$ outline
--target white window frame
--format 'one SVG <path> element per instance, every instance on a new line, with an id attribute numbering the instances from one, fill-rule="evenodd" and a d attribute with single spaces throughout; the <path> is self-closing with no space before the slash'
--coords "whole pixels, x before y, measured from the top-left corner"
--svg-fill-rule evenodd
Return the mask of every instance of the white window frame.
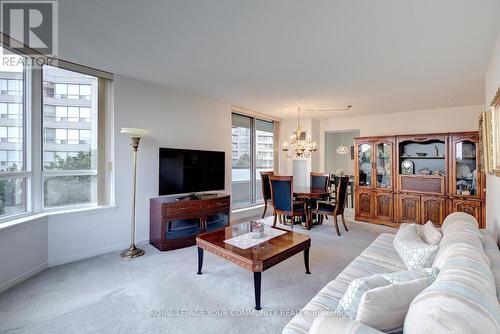
<path id="1" fill-rule="evenodd" d="M 113 74 L 77 64 L 58 59 L 56 67 L 80 73 L 97 77 L 98 83 L 98 100 L 96 104 L 98 111 L 98 121 L 96 125 L 97 136 L 98 158 L 96 170 L 76 171 L 43 171 L 43 72 L 39 69 L 24 67 L 23 122 L 23 150 L 24 162 L 22 171 L 14 172 L 0 172 L 0 178 L 26 177 L 25 205 L 26 211 L 0 217 L 0 228 L 2 223 L 20 218 L 42 213 L 61 212 L 85 208 L 92 209 L 99 207 L 114 205 L 114 181 L 111 162 L 113 158 L 112 149 L 113 91 Z M 44 199 L 43 176 L 57 176 L 61 175 L 97 175 L 97 202 L 95 203 L 47 208 L 43 207 Z"/>

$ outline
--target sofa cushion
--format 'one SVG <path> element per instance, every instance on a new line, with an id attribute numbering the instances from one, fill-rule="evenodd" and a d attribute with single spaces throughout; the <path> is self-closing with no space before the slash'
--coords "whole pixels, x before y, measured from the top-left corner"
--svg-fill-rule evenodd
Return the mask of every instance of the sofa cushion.
<path id="1" fill-rule="evenodd" d="M 338 317 L 332 316 L 318 316 L 314 321 L 308 334 L 340 333 L 347 334 L 382 334 L 382 332 L 364 325 L 356 321 L 345 318 Z"/>
<path id="2" fill-rule="evenodd" d="M 484 251 L 483 244 L 483 235 L 477 227 L 477 222 L 470 219 L 469 215 L 459 214 L 456 215 L 452 214 L 446 218 L 442 228 L 443 236 L 439 245 L 439 250 L 433 262 L 433 267 L 441 268 L 448 260 L 448 259 L 461 253 L 467 253 L 469 252 L 477 258 L 481 258 L 489 267 L 490 261 Z"/>
<path id="3" fill-rule="evenodd" d="M 444 278 L 447 274 L 443 278 L 439 277 L 437 281 L 417 296 L 411 304 L 405 320 L 404 327 L 406 334 L 460 333 L 500 333 L 500 307 L 497 299 L 491 294 L 478 287 L 481 283 L 478 279 L 476 286 L 471 286 L 470 282 L 462 282 L 457 276 Z"/>
<path id="4" fill-rule="evenodd" d="M 418 233 L 417 233 L 420 238 L 426 243 L 430 245 L 438 245 L 442 238 L 442 234 L 440 230 L 436 228 L 432 222 L 428 221 L 425 225 L 423 225 L 421 229 L 419 229 Z"/>
<path id="5" fill-rule="evenodd" d="M 429 245 L 418 237 L 415 224 L 402 224 L 399 229 L 394 239 L 393 244 L 394 248 L 409 270 L 416 270 L 431 267 L 436 253 L 439 247 L 435 245 Z"/>
<path id="6" fill-rule="evenodd" d="M 462 212 L 455 212 L 448 215 L 443 222 L 441 226 L 441 231 L 443 235 L 448 234 L 453 231 L 465 231 L 475 235 L 480 239 L 481 243 L 483 242 L 483 237 L 482 233 L 480 233 L 477 220 L 472 216 L 466 213 Z"/>
<path id="7" fill-rule="evenodd" d="M 477 223 L 468 216 L 460 215 L 450 215 L 445 221 L 440 249 L 434 264 L 441 269 L 436 281 L 417 296 L 410 306 L 405 322 L 405 333 L 409 334 L 418 333 L 500 333 L 500 307 L 497 297 L 497 284 L 490 266 L 490 258 L 486 255 L 481 240 L 485 239 L 483 234 L 477 230 Z M 477 233 L 481 234 L 481 239 Z"/>
<path id="8" fill-rule="evenodd" d="M 359 304 L 356 320 L 363 324 L 384 332 L 401 330 L 403 326 L 405 317 L 409 307 L 414 298 L 432 283 L 434 279 L 431 275 L 426 277 L 408 281 L 396 282 L 392 284 L 376 288 L 368 291 L 363 295 Z"/>
<path id="9" fill-rule="evenodd" d="M 332 315 L 350 283 L 353 279 L 364 277 L 378 273 L 389 273 L 406 270 L 406 267 L 392 246 L 394 235 L 385 233 L 378 236 L 376 240 L 369 246 L 339 274 L 337 278 L 326 285 L 283 329 L 283 334 L 295 334 L 300 333 L 304 334 L 308 332 L 315 318 L 323 313 Z"/>
<path id="10" fill-rule="evenodd" d="M 497 298 L 500 300 L 500 252 L 498 246 L 494 240 L 492 232 L 487 230 L 479 230 L 483 234 L 484 242 L 484 250 L 490 261 L 490 266 L 495 282 Z"/>

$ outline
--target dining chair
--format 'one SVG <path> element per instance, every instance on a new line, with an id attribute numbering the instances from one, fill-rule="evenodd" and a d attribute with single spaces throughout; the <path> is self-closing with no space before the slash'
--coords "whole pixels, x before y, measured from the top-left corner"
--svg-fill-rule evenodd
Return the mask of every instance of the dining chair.
<path id="1" fill-rule="evenodd" d="M 264 218 L 267 211 L 267 209 L 269 202 L 272 206 L 271 189 L 269 177 L 274 175 L 273 171 L 262 172 L 261 170 L 260 174 L 261 178 L 262 194 L 264 202 L 264 211 L 262 217 L 263 218 Z"/>
<path id="2" fill-rule="evenodd" d="M 271 195 L 274 212 L 273 213 L 274 216 L 273 227 L 275 227 L 279 215 L 281 223 L 281 216 L 285 216 L 285 224 L 287 216 L 291 218 L 292 228 L 295 219 L 294 218 L 298 216 L 302 217 L 304 222 L 306 218 L 306 210 L 304 201 L 294 201 L 293 196 L 293 176 L 269 176 L 271 187 Z"/>
<path id="3" fill-rule="evenodd" d="M 340 236 L 337 218 L 340 214 L 342 221 L 343 225 L 346 231 L 349 231 L 345 222 L 344 211 L 347 197 L 346 197 L 349 180 L 349 176 L 339 177 L 339 182 L 337 186 L 336 201 L 317 201 L 316 208 L 312 210 L 312 213 L 316 214 L 320 217 L 318 219 L 322 221 L 323 216 L 332 215 L 337 235 Z"/>
<path id="4" fill-rule="evenodd" d="M 328 173 L 319 173 L 311 172 L 310 175 L 310 186 L 311 188 L 315 188 L 328 189 L 330 176 Z"/>
<path id="5" fill-rule="evenodd" d="M 353 189 L 354 178 L 355 177 L 347 175 L 343 175 L 349 177 L 349 181 L 348 186 L 346 193 L 346 207 L 351 208 L 355 207 L 354 206 Z M 331 174 L 330 180 L 331 186 L 331 193 L 330 197 L 332 200 L 336 200 L 336 191 L 338 187 L 339 181 L 341 177 L 334 174 Z M 351 203 L 349 203 L 349 198 L 351 198 Z"/>
<path id="6" fill-rule="evenodd" d="M 328 190 L 330 185 L 330 175 L 327 173 L 321 173 L 311 172 L 310 175 L 310 187 L 313 188 L 318 188 L 326 190 Z M 312 199 L 310 202 L 310 207 L 312 208 L 316 206 L 316 200 Z M 321 198 L 323 199 L 327 199 L 326 196 L 325 198 Z"/>

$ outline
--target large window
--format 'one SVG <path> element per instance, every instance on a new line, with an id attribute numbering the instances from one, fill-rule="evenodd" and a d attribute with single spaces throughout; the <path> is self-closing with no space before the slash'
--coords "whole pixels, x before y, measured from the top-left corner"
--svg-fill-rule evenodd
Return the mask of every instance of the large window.
<path id="1" fill-rule="evenodd" d="M 19 213 L 27 210 L 27 200 L 28 186 L 31 182 L 32 172 L 27 168 L 26 157 L 26 141 L 24 139 L 24 135 L 26 127 L 24 86 L 25 80 L 25 69 L 22 63 L 22 57 L 17 55 L 12 55 L 16 60 L 16 66 L 0 66 L 0 217 Z"/>
<path id="2" fill-rule="evenodd" d="M 97 199 L 97 102 L 98 98 L 97 94 L 98 78 L 63 69 L 47 66 L 43 67 L 43 83 L 44 89 L 43 104 L 43 204 L 45 208 L 96 203 Z M 55 95 L 47 87 L 55 87 Z"/>
<path id="3" fill-rule="evenodd" d="M 262 196 L 260 174 L 261 171 L 270 171 L 274 170 L 274 143 L 275 139 L 274 135 L 275 125 L 273 121 L 267 121 L 244 115 L 233 113 L 232 116 L 232 203 L 237 206 L 249 205 L 262 202 Z"/>
<path id="4" fill-rule="evenodd" d="M 109 74 L 59 60 L 59 67 L 45 66 L 38 68 L 23 65 L 26 59 L 23 55 L 13 55 L 0 46 L 0 55 L 9 53 L 10 63 L 0 63 L 0 222 L 9 219 L 15 215 L 44 212 L 44 210 L 57 210 L 85 206 L 94 206 L 108 203 L 109 185 L 109 176 L 105 175 L 104 161 L 110 156 L 105 149 L 110 140 L 97 130 L 107 128 L 105 113 L 108 101 L 106 95 L 110 91 Z"/>

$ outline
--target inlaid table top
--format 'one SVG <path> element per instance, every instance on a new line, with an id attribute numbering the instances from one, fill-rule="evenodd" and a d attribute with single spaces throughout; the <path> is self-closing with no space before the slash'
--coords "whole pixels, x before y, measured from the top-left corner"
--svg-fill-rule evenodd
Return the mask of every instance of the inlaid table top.
<path id="1" fill-rule="evenodd" d="M 252 231 L 250 223 L 243 223 L 231 226 L 224 229 L 212 232 L 201 234 L 196 238 L 197 246 L 226 259 L 247 269 L 254 272 L 261 272 L 306 249 L 310 247 L 311 242 L 309 236 L 300 233 L 284 230 L 286 233 L 247 249 L 242 249 L 228 244 L 223 241 Z"/>

